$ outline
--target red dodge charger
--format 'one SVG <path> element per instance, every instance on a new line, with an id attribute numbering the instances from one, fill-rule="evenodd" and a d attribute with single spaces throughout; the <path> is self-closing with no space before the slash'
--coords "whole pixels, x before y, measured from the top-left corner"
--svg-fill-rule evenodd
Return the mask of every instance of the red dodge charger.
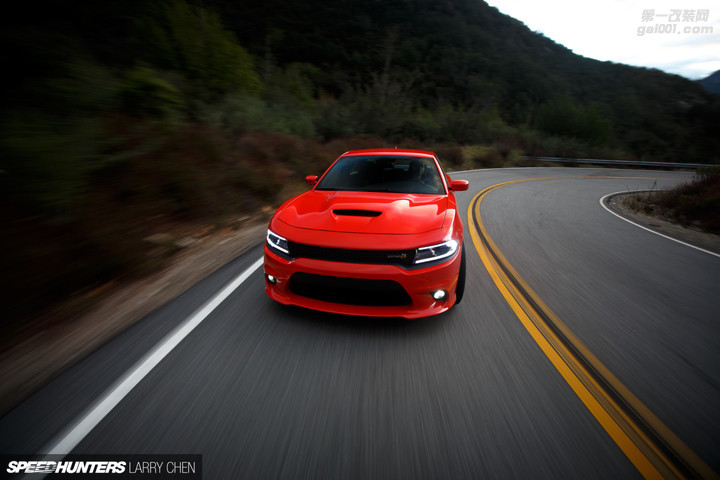
<path id="1" fill-rule="evenodd" d="M 434 153 L 426 151 L 395 149 L 349 151 L 339 157 L 321 177 L 309 176 L 305 180 L 313 188 L 281 205 L 270 221 L 264 252 L 264 268 L 267 295 L 279 302 L 327 312 L 353 315 L 416 318 L 438 314 L 459 303 L 463 295 L 465 280 L 465 254 L 463 246 L 463 227 L 453 192 L 468 189 L 468 181 L 452 180 L 444 173 Z"/>

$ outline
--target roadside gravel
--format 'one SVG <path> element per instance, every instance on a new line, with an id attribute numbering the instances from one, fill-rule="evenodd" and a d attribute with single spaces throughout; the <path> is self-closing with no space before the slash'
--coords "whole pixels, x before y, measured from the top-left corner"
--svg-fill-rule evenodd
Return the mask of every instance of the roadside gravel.
<path id="1" fill-rule="evenodd" d="M 608 204 L 615 212 L 641 225 L 669 236 L 710 251 L 720 254 L 720 236 L 704 232 L 696 228 L 688 228 L 670 222 L 666 219 L 641 213 L 631 207 L 631 205 L 644 202 L 643 197 L 648 194 L 643 193 L 616 194 L 610 198 Z"/>

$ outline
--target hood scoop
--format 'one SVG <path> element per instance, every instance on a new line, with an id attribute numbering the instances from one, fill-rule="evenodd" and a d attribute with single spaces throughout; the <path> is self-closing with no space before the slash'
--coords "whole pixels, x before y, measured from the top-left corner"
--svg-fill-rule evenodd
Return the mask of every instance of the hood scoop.
<path id="1" fill-rule="evenodd" d="M 315 244 L 311 237 L 318 232 L 330 232 L 387 235 L 411 235 L 424 233 L 441 228 L 444 223 L 449 201 L 447 195 L 390 195 L 386 192 L 357 192 L 309 190 L 284 205 L 278 212 L 278 219 L 291 227 L 301 230 L 310 240 L 306 243 Z"/>
<path id="2" fill-rule="evenodd" d="M 366 217 L 377 217 L 383 213 L 379 211 L 368 210 L 348 209 L 332 209 L 333 214 L 340 216 Z"/>

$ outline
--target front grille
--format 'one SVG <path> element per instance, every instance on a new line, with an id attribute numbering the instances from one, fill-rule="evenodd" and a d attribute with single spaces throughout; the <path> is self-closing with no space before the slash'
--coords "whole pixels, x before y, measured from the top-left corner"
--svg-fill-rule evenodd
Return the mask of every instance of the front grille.
<path id="1" fill-rule="evenodd" d="M 403 250 L 362 250 L 331 248 L 314 246 L 292 242 L 288 242 L 290 255 L 293 258 L 305 258 L 345 263 L 371 264 L 384 265 L 397 265 L 403 267 L 412 267 L 416 253 L 415 249 Z"/>
<path id="2" fill-rule="evenodd" d="M 389 280 L 360 279 L 319 275 L 300 272 L 291 276 L 289 286 L 290 290 L 297 295 L 323 301 L 349 305 L 386 307 L 410 305 L 412 301 L 410 297 L 401 285 L 396 282 Z"/>

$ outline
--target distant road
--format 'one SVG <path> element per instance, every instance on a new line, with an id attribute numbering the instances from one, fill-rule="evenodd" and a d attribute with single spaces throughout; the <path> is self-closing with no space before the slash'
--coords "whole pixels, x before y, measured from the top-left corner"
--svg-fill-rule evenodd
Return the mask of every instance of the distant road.
<path id="1" fill-rule="evenodd" d="M 535 337 L 498 286 L 499 276 L 488 272 L 466 220 L 467 288 L 463 303 L 442 316 L 419 320 L 349 318 L 281 306 L 264 296 L 262 270 L 256 266 L 263 248 L 252 249 L 92 354 L 0 420 L 1 453 L 35 453 L 66 437 L 64 433 L 101 398 L 115 404 L 78 438 L 72 453 L 202 453 L 204 478 L 468 478 L 581 478 L 585 479 L 642 478 L 640 470 L 584 400 Z M 669 187 L 692 177 L 689 173 L 601 169 L 530 168 L 463 172 L 453 176 L 470 180 L 471 190 L 456 194 L 464 212 L 481 224 L 501 255 L 525 285 L 591 354 L 689 450 L 711 473 L 720 472 L 720 332 L 717 293 L 720 259 L 651 234 L 604 211 L 598 200 L 613 191 Z M 152 348 L 184 321 L 200 319 L 168 354 Z M 106 393 L 141 361 L 158 361 L 135 379 L 127 393 Z M 212 307 L 200 308 L 236 281 Z M 692 467 L 679 476 L 692 477 Z"/>

